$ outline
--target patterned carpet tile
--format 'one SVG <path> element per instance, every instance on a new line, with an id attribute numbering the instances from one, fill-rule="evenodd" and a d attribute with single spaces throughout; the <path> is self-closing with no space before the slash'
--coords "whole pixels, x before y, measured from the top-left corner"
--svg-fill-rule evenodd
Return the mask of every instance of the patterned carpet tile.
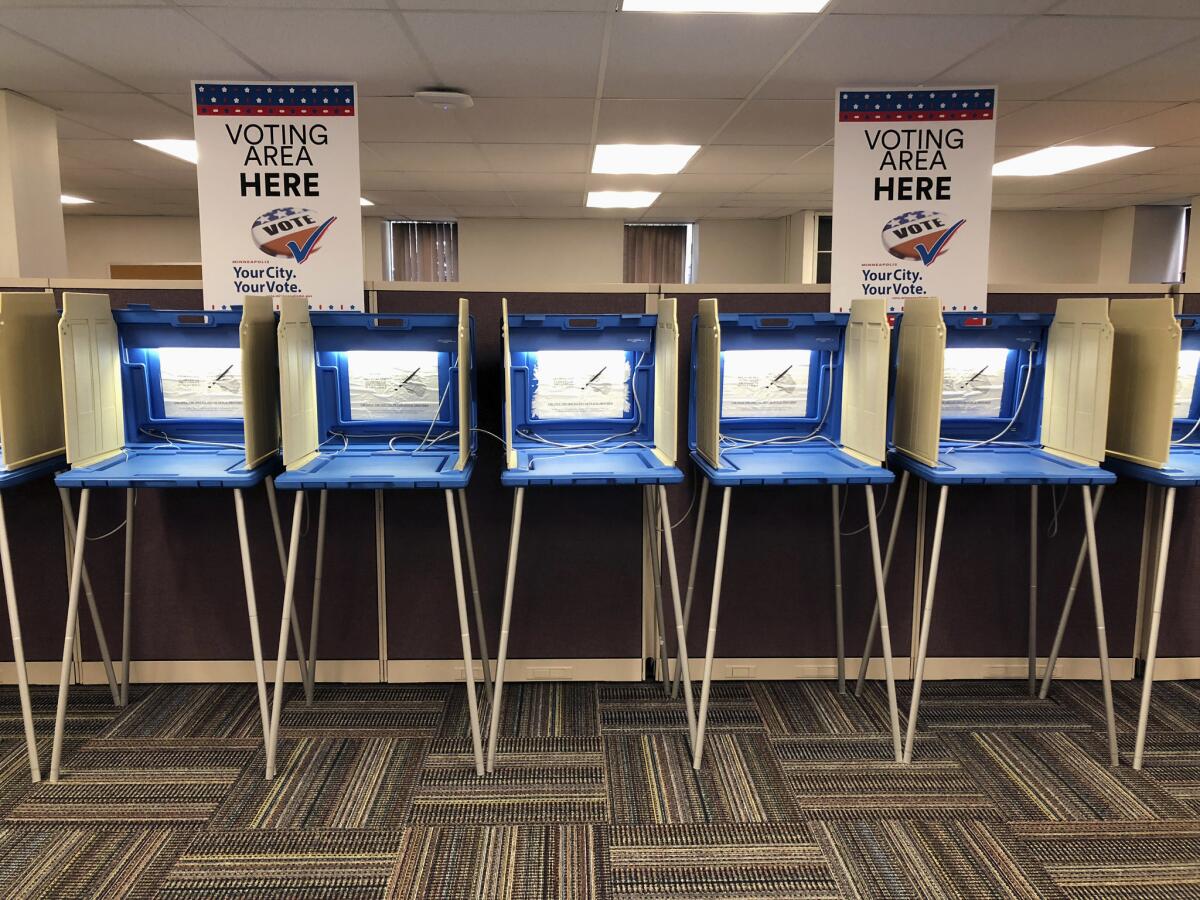
<path id="1" fill-rule="evenodd" d="M 1148 733 L 1143 759 L 1143 772 L 1164 790 L 1200 816 L 1200 733 Z M 1123 763 L 1132 764 L 1134 741 L 1133 736 L 1123 735 L 1120 742 Z"/>
<path id="2" fill-rule="evenodd" d="M 612 826 L 608 831 L 612 900 L 656 900 L 670 898 L 703 898 L 707 900 L 759 900 L 842 897 L 843 890 L 814 834 L 806 824 L 748 824 Z"/>
<path id="3" fill-rule="evenodd" d="M 784 774 L 761 734 L 717 733 L 706 737 L 703 765 L 699 771 L 694 770 L 687 734 L 605 735 L 604 744 L 612 822 L 632 824 L 739 823 L 792 821 L 797 817 Z"/>
<path id="4" fill-rule="evenodd" d="M 1012 680 L 932 681 L 924 684 L 921 696 L 918 727 L 919 731 L 1044 730 L 1062 731 L 1071 730 L 1090 731 L 1098 725 L 1096 719 L 1078 702 L 1075 693 L 1066 698 L 1054 688 L 1046 700 L 1027 694 L 1027 682 Z M 911 698 L 911 682 L 897 682 L 897 688 L 902 720 L 907 716 Z M 1099 682 L 1074 683 L 1099 695 Z"/>
<path id="5" fill-rule="evenodd" d="M 772 748 L 780 759 L 797 806 L 804 818 L 897 819 L 942 819 L 951 818 L 1000 819 L 990 799 L 937 735 L 919 738 L 914 749 L 914 763 L 906 765 L 894 761 L 892 737 L 813 736 L 772 742 Z"/>
<path id="6" fill-rule="evenodd" d="M 316 685 L 312 705 L 307 705 L 300 685 L 289 685 L 281 718 L 280 734 L 294 737 L 309 736 L 363 737 L 386 736 L 433 739 L 439 732 L 449 703 L 463 688 L 448 684 L 356 685 Z"/>
<path id="7" fill-rule="evenodd" d="M 1159 682 L 1154 685 L 1148 723 L 1149 733 L 1169 731 L 1200 732 L 1200 718 L 1195 714 L 1200 705 L 1200 682 Z M 1055 681 L 1051 688 L 1051 698 L 1057 696 L 1063 703 L 1072 705 L 1078 709 L 1080 719 L 1089 722 L 1092 730 L 1105 728 L 1105 718 L 1103 698 L 1099 681 Z M 1143 683 L 1139 680 L 1113 682 L 1114 715 L 1118 732 L 1136 732 Z"/>
<path id="8" fill-rule="evenodd" d="M 69 693 L 66 724 L 67 733 L 73 737 L 86 737 L 99 734 L 124 711 L 114 705 L 110 688 L 106 684 L 101 686 L 73 685 Z M 31 685 L 30 689 L 31 709 L 38 735 L 53 733 L 58 691 L 55 686 Z M 16 686 L 0 691 L 0 739 L 24 738 L 24 726 Z M 130 706 L 134 705 L 149 692 L 148 686 L 130 686 Z"/>
<path id="9" fill-rule="evenodd" d="M 476 773 L 470 744 L 464 739 L 435 742 L 426 757 L 413 799 L 409 821 L 415 824 L 437 825 L 602 823 L 610 820 L 602 746 L 598 738 L 573 739 L 507 739 L 499 742 L 495 774 L 480 778 Z"/>
<path id="10" fill-rule="evenodd" d="M 662 685 L 657 683 L 615 683 L 598 685 L 599 713 L 601 733 L 686 732 L 688 728 L 682 687 L 678 698 L 673 698 L 664 692 Z M 747 683 L 714 681 L 711 688 L 707 725 L 709 732 L 726 730 L 762 731 L 765 727 L 761 714 Z M 699 708 L 700 685 L 694 681 L 695 709 Z"/>
<path id="11" fill-rule="evenodd" d="M 196 898 L 243 898 L 291 900 L 385 900 L 406 835 L 400 830 L 371 830 L 367 831 L 314 829 L 302 831 L 218 831 L 199 833 L 174 864 L 155 896 L 164 900 L 192 900 Z"/>
<path id="12" fill-rule="evenodd" d="M 768 733 L 773 738 L 818 734 L 872 734 L 886 732 L 890 729 L 886 690 L 879 684 L 868 681 L 862 698 L 855 698 L 853 691 L 853 681 L 849 682 L 847 693 L 841 696 L 825 682 L 793 681 L 789 682 L 762 682 L 750 684 L 750 689 Z"/>
<path id="13" fill-rule="evenodd" d="M 1045 900 L 1062 896 L 1041 865 L 1002 823 L 962 819 L 947 821 L 840 821 L 812 824 L 813 833 L 838 872 L 843 896 L 858 898 L 927 898 L 931 900 L 958 900 L 962 898 L 1013 900 Z"/>
<path id="14" fill-rule="evenodd" d="M 9 821 L 38 822 L 202 822 L 211 817 L 243 770 L 257 757 L 255 743 L 210 739 L 203 741 L 91 741 L 69 756 L 65 756 L 60 783 L 44 781 L 32 786 L 8 814 Z"/>
<path id="15" fill-rule="evenodd" d="M 400 827 L 406 819 L 428 742 L 416 739 L 379 737 L 370 739 L 305 738 L 280 741 L 276 777 L 268 782 L 264 776 L 264 759 L 260 753 L 243 772 L 209 822 L 209 828 L 238 829 L 355 829 Z"/>
<path id="16" fill-rule="evenodd" d="M 1015 823 L 1011 828 L 1065 895 L 1074 900 L 1173 900 L 1200 896 L 1200 821 L 1180 822 Z"/>
<path id="17" fill-rule="evenodd" d="M 387 894 L 391 900 L 426 900 L 430 898 L 503 898 L 507 900 L 590 900 L 608 896 L 608 855 L 606 847 L 607 828 L 589 825 L 535 826 L 451 827 L 416 827 L 406 831 Z"/>
<path id="18" fill-rule="evenodd" d="M 151 690 L 136 702 L 131 699 L 130 706 L 99 734 L 104 738 L 188 739 L 193 738 L 225 738 L 262 740 L 261 716 L 255 684 L 214 684 L 210 685 L 160 685 Z"/>
<path id="19" fill-rule="evenodd" d="M 1191 810 L 1160 787 L 1148 773 L 1135 771 L 1127 765 L 1114 768 L 1108 765 L 1106 738 L 1098 734 L 1034 732 L 1022 733 L 979 732 L 970 734 L 943 736 L 963 765 L 988 794 L 1007 821 L 1031 820 L 1084 821 L 1098 820 L 1187 818 L 1193 815 Z"/>
<path id="20" fill-rule="evenodd" d="M 152 897 L 155 889 L 194 834 L 190 829 L 161 827 L 64 827 L 7 825 L 0 827 L 0 893 L 9 900 L 44 898 L 56 900 L 138 898 Z"/>
<path id="21" fill-rule="evenodd" d="M 505 684 L 503 691 L 503 712 L 500 722 L 500 735 L 506 738 L 580 738 L 595 737 L 599 732 L 597 684 L 574 682 L 530 682 Z M 469 724 L 467 697 L 463 686 L 455 690 L 450 699 L 440 737 L 452 738 L 468 734 Z M 486 731 L 489 712 L 482 686 L 477 686 L 481 720 Z"/>

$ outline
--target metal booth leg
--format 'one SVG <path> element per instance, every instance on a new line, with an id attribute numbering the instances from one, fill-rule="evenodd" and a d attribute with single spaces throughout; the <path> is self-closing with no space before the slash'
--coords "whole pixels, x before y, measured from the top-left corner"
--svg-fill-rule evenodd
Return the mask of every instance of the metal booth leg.
<path id="1" fill-rule="evenodd" d="M 285 552 L 284 542 L 279 514 L 277 497 L 273 477 L 266 477 L 265 484 L 279 559 L 281 567 L 281 572 L 286 580 L 289 559 Z M 296 647 L 299 672 L 307 704 L 312 705 L 312 689 L 304 649 L 304 643 L 297 613 L 293 604 L 289 615 L 294 643 Z"/>
<path id="2" fill-rule="evenodd" d="M 669 694 L 668 669 L 665 636 L 665 621 L 661 582 L 661 539 L 659 531 L 659 519 L 657 503 L 653 498 L 653 487 L 648 485 L 643 487 L 643 511 L 644 529 L 650 551 L 654 597 L 655 635 L 658 676 L 663 686 L 664 694 Z"/>
<path id="3" fill-rule="evenodd" d="M 1142 766 L 1159 633 L 1171 534 L 1174 512 L 1176 488 L 1171 486 L 1166 491 L 1155 573 L 1152 615 L 1136 737 L 1133 765 L 1134 770 L 1140 770 Z"/>
<path id="4" fill-rule="evenodd" d="M 514 501 L 505 583 L 503 606 L 494 692 L 490 714 L 487 771 L 494 772 L 496 759 L 499 725 L 502 708 L 502 695 L 507 657 L 513 595 L 514 590 L 525 489 L 521 487 L 516 489 Z"/>
<path id="5" fill-rule="evenodd" d="M 316 556 L 314 574 L 313 595 L 311 616 L 305 697 L 307 706 L 311 706 L 314 694 L 317 664 L 317 650 L 325 544 L 328 490 L 321 489 L 319 499 Z M 301 644 L 300 657 L 304 655 Z"/>
<path id="6" fill-rule="evenodd" d="M 835 483 L 832 487 L 832 518 L 835 618 L 838 693 L 843 695 L 846 691 L 845 674 L 844 610 L 843 601 L 843 586 L 841 545 L 840 486 Z"/>
<path id="7" fill-rule="evenodd" d="M 37 782 L 41 780 L 35 730 L 33 721 L 27 671 L 17 603 L 10 548 L 3 501 L 0 496 L 0 567 L 2 571 L 18 685 L 26 743 L 32 781 Z"/>
<path id="8" fill-rule="evenodd" d="M 713 589 L 711 603 L 701 697 L 697 723 L 693 762 L 693 768 L 698 771 L 701 767 L 715 647 L 726 544 L 731 495 L 731 487 L 725 487 L 723 491 Z"/>
<path id="9" fill-rule="evenodd" d="M 1030 549 L 1028 647 L 1028 696 L 1033 697 L 1037 687 L 1036 674 L 1037 642 L 1038 573 L 1038 485 L 1032 485 L 1030 489 Z"/>
<path id="10" fill-rule="evenodd" d="M 883 564 L 883 574 L 885 585 L 889 574 L 900 521 L 908 488 L 910 473 L 904 469 L 901 474 L 901 479 L 888 542 Z M 868 668 L 872 656 L 875 637 L 880 622 L 881 608 L 878 598 L 877 600 L 867 632 L 862 658 L 860 663 L 855 690 L 856 697 L 862 697 Z"/>
<path id="11" fill-rule="evenodd" d="M 464 672 L 473 749 L 477 776 L 484 776 L 484 762 L 480 731 L 480 726 L 473 668 L 474 663 L 466 601 L 458 526 L 455 507 L 454 490 L 445 490 L 445 494 L 457 604 L 464 663 Z"/>
<path id="12" fill-rule="evenodd" d="M 88 606 L 111 693 L 114 705 L 120 706 L 120 691 L 105 634 L 85 563 L 82 569 L 83 592 Z M 81 525 L 77 532 L 84 535 L 84 542 L 80 542 L 77 538 L 76 524 L 68 490 L 60 487 L 59 492 L 66 520 L 69 541 L 76 546 L 86 547 L 86 530 Z"/>
<path id="13" fill-rule="evenodd" d="M 84 488 L 81 493 L 78 526 L 69 523 L 69 532 L 73 532 L 74 551 L 72 555 L 68 605 L 63 650 L 49 780 L 57 783 L 59 779 L 69 686 L 71 662 L 78 618 L 78 610 L 82 578 L 85 539 L 89 509 L 90 489 Z M 64 493 L 64 499 L 69 510 L 69 502 Z"/>
<path id="14" fill-rule="evenodd" d="M 492 673 L 487 644 L 486 625 L 482 607 L 466 493 L 465 489 L 457 491 L 460 511 L 469 578 L 473 601 L 474 613 L 483 672 L 486 698 L 490 704 L 493 694 Z"/>
<path id="15" fill-rule="evenodd" d="M 1055 637 L 1047 664 L 1039 694 L 1040 699 L 1046 699 L 1054 673 L 1067 625 L 1081 578 L 1084 565 L 1087 555 L 1087 539 L 1086 533 L 1082 540 L 1069 588 L 1057 628 Z M 1099 514 L 1106 486 L 1102 485 L 1097 488 L 1094 504 L 1094 514 Z"/>
<path id="16" fill-rule="evenodd" d="M 1109 749 L 1110 765 L 1115 766 L 1119 765 L 1119 759 L 1115 723 L 1115 719 L 1108 652 L 1095 531 L 1095 515 L 1091 491 L 1089 485 L 1082 485 L 1082 489 L 1089 560 L 1101 672 L 1102 688 L 1104 698 Z"/>
<path id="17" fill-rule="evenodd" d="M 281 617 L 271 716 L 265 750 L 266 756 L 265 777 L 269 780 L 274 778 L 276 771 L 276 754 L 285 682 L 285 673 L 288 651 L 289 625 L 294 607 L 295 577 L 299 551 L 300 532 L 304 501 L 304 491 L 297 491 L 295 501 L 286 570 L 283 606 Z M 297 655 L 303 660 L 303 644 L 297 646 Z"/>
<path id="18" fill-rule="evenodd" d="M 701 478 L 701 483 L 697 522 L 693 542 L 692 553 L 689 565 L 689 573 L 682 621 L 685 635 L 690 621 L 696 574 L 708 496 L 709 484 L 708 479 L 698 472 L 694 477 Z M 672 697 L 677 699 L 681 676 L 682 660 L 678 659 L 672 685 Z M 680 647 L 684 647 L 684 642 L 680 642 Z"/>
<path id="19" fill-rule="evenodd" d="M 865 489 L 877 602 L 880 619 L 881 642 L 884 659 L 886 683 L 889 706 L 889 715 L 893 741 L 894 758 L 898 763 L 902 758 L 902 751 L 892 649 L 887 612 L 885 578 L 881 557 L 875 499 L 872 485 L 866 484 Z"/>
<path id="20" fill-rule="evenodd" d="M 133 536 L 135 501 L 135 488 L 126 488 L 125 545 L 122 632 L 122 666 L 120 706 L 127 708 L 131 667 L 131 621 L 132 599 Z"/>
<path id="21" fill-rule="evenodd" d="M 948 487 L 943 484 L 940 488 L 930 566 L 920 632 L 918 653 L 914 675 L 911 701 L 903 759 L 904 764 L 911 762 L 914 747 L 915 735 L 931 622 L 939 565 L 948 492 Z"/>
<path id="22" fill-rule="evenodd" d="M 688 657 L 686 645 L 686 632 L 681 604 L 677 566 L 665 486 L 660 484 L 656 487 L 657 495 L 658 514 L 665 523 L 664 531 L 666 546 L 666 554 L 673 606 L 676 635 L 678 646 L 677 650 L 678 666 L 682 673 L 685 695 L 685 707 L 689 730 L 689 739 L 695 752 L 696 725 Z"/>
<path id="23" fill-rule="evenodd" d="M 234 501 L 248 614 L 248 619 L 253 655 L 261 724 L 264 742 L 268 741 L 270 736 L 268 699 L 265 681 L 265 673 L 252 564 L 252 559 L 249 547 L 243 494 L 241 489 L 234 489 Z"/>

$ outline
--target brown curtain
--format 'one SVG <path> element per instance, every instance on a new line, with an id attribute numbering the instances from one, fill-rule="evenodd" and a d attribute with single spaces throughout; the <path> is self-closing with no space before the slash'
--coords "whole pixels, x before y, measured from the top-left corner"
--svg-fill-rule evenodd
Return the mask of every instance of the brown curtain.
<path id="1" fill-rule="evenodd" d="M 458 282 L 458 255 L 456 222 L 393 222 L 392 227 L 392 241 L 394 268 L 393 278 L 397 281 L 414 282 Z"/>
<path id="2" fill-rule="evenodd" d="M 683 283 L 688 229 L 686 225 L 625 225 L 624 265 L 624 282 L 629 283 L 657 282 L 672 283 Z"/>

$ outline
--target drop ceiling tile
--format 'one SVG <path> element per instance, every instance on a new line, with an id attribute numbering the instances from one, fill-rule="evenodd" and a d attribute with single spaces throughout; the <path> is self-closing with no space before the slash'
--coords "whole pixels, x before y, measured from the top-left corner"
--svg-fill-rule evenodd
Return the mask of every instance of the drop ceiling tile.
<path id="1" fill-rule="evenodd" d="M 192 117 L 143 95 L 128 93 L 80 93 L 38 92 L 32 95 L 40 102 L 59 111 L 59 120 L 68 120 L 101 132 L 106 132 L 105 137 L 144 138 L 177 138 L 190 139 L 193 135 Z"/>
<path id="2" fill-rule="evenodd" d="M 810 151 L 788 166 L 784 171 L 791 174 L 822 173 L 832 177 L 834 169 L 834 153 L 832 143 Z"/>
<path id="3" fill-rule="evenodd" d="M 993 197 L 1017 195 L 1046 195 L 1064 193 L 1076 190 L 1082 190 L 1114 180 L 1114 176 L 1084 170 L 1056 175 L 1034 177 L 1012 176 L 997 177 L 992 180 Z"/>
<path id="4" fill-rule="evenodd" d="M 1105 16 L 1168 17 L 1200 17 L 1200 6 L 1192 0 L 1139 0 L 1135 3 L 1131 3 L 1127 0 L 1061 0 L 1053 11 L 1054 15 L 1101 15 Z"/>
<path id="5" fill-rule="evenodd" d="M 590 142 L 594 101 L 581 99 L 543 98 L 477 99 L 474 108 L 459 113 L 473 140 L 479 143 L 532 143 L 582 144 Z"/>
<path id="6" fill-rule="evenodd" d="M 1139 146 L 1160 146 L 1178 143 L 1188 144 L 1200 140 L 1200 103 L 1190 103 L 1176 106 L 1155 114 L 1099 131 L 1089 137 L 1089 141 L 1097 143 L 1134 145 Z"/>
<path id="7" fill-rule="evenodd" d="M 717 207 L 707 211 L 704 216 L 705 219 L 746 219 L 775 218 L 775 208 L 729 207 Z M 703 226 L 701 226 L 700 237 L 701 254 L 703 254 L 704 240 Z"/>
<path id="8" fill-rule="evenodd" d="M 1061 0 L 972 0 L 968 3 L 958 0 L 907 0 L 899 11 L 894 0 L 843 0 L 836 8 L 836 14 L 862 13 L 894 15 L 900 14 L 921 15 L 959 14 L 964 15 L 1025 15 L 1043 12 L 1054 6 Z"/>
<path id="9" fill-rule="evenodd" d="M 1061 101 L 1054 100 L 1033 103 L 1018 111 L 997 120 L 997 146 L 1047 146 L 1078 138 L 1085 144 L 1091 141 L 1081 139 L 1109 126 L 1145 117 L 1168 108 L 1169 104 L 1137 102 Z"/>
<path id="10" fill-rule="evenodd" d="M 371 142 L 363 145 L 368 151 L 362 154 L 362 170 L 424 172 L 488 172 L 489 166 L 476 145 L 465 143 L 417 143 L 395 142 Z"/>
<path id="11" fill-rule="evenodd" d="M 320 9 L 356 10 L 369 8 L 388 9 L 388 0 L 199 0 L 175 0 L 183 7 L 224 7 L 241 8 L 262 7 L 274 9 L 287 9 L 294 8 L 311 10 Z"/>
<path id="12" fill-rule="evenodd" d="M 60 160 L 70 159 L 81 165 L 115 169 L 156 171 L 161 170 L 195 172 L 195 167 L 191 164 L 127 140 L 59 140 Z"/>
<path id="13" fill-rule="evenodd" d="M 693 209 L 705 209 L 721 205 L 736 198 L 740 194 L 732 193 L 699 193 L 691 192 L 687 193 L 663 192 L 654 205 L 658 209 L 676 209 L 680 208 Z"/>
<path id="14" fill-rule="evenodd" d="M 773 76 L 758 96 L 762 99 L 830 99 L 837 88 L 853 85 L 922 84 L 1013 28 L 1020 20 L 1007 17 L 965 16 L 868 16 L 834 15 L 825 18 L 797 52 Z M 887 52 L 883 48 L 919 48 L 918 52 Z"/>
<path id="15" fill-rule="evenodd" d="M 452 220 L 456 215 L 451 207 L 438 205 L 426 206 L 402 204 L 398 206 L 391 206 L 384 208 L 383 212 L 387 218 L 404 219 L 423 221 L 437 221 Z"/>
<path id="16" fill-rule="evenodd" d="M 514 205 L 506 191 L 465 191 L 441 190 L 437 192 L 441 201 L 452 207 L 503 207 L 511 210 Z"/>
<path id="17" fill-rule="evenodd" d="M 57 133 L 60 140 L 68 140 L 111 139 L 113 134 L 99 131 L 68 119 L 60 115 L 57 119 Z"/>
<path id="18" fill-rule="evenodd" d="M 512 191 L 508 193 L 514 205 L 521 207 L 582 207 L 584 202 L 584 192 L 580 191 Z"/>
<path id="19" fill-rule="evenodd" d="M 98 74 L 18 35 L 0 30 L 0 86 L 21 92 L 74 90 L 117 91 L 124 89 L 121 84 Z"/>
<path id="20" fill-rule="evenodd" d="M 604 85 L 604 96 L 614 98 L 744 98 L 816 19 L 806 15 L 770 16 L 712 15 L 684 16 L 627 14 L 615 16 Z"/>
<path id="21" fill-rule="evenodd" d="M 376 172 L 371 174 L 372 180 L 387 179 L 395 179 L 395 183 L 403 182 L 406 189 L 437 191 L 474 191 L 483 192 L 504 190 L 496 175 L 486 172 L 465 173 L 451 172 Z"/>
<path id="22" fill-rule="evenodd" d="M 1182 176 L 1175 174 L 1131 176 L 1105 182 L 1091 188 L 1084 188 L 1077 191 L 1069 191 L 1065 193 L 1097 193 L 1154 194 L 1178 194 L 1192 196 L 1200 193 L 1200 176 Z"/>
<path id="23" fill-rule="evenodd" d="M 360 102 L 360 139 L 367 142 L 406 141 L 451 142 L 470 142 L 472 138 L 464 117 L 475 114 L 475 110 L 443 110 L 406 97 L 363 97 Z"/>
<path id="24" fill-rule="evenodd" d="M 390 12 L 369 10 L 309 10 L 193 8 L 191 14 L 279 80 L 312 79 L 316 70 L 322 79 L 356 81 L 364 93 L 410 94 L 428 84 L 432 74 L 425 68 L 395 17 Z M 314 60 L 321 61 L 314 70 Z"/>
<path id="25" fill-rule="evenodd" d="M 368 190 L 364 189 L 362 193 L 378 207 L 395 206 L 404 206 L 435 207 L 444 205 L 439 195 L 436 192 L 375 189 Z"/>
<path id="26" fill-rule="evenodd" d="M 0 9 L 0 24 L 49 46 L 77 61 L 141 90 L 155 92 L 187 91 L 191 80 L 212 73 L 230 79 L 262 79 L 265 74 L 248 63 L 199 22 L 178 9 L 89 7 L 89 8 Z"/>
<path id="27" fill-rule="evenodd" d="M 1089 172 L 1114 178 L 1126 175 L 1147 174 L 1157 174 L 1188 165 L 1200 163 L 1200 147 L 1175 146 L 1171 147 L 1160 147 L 1108 162 L 1088 167 Z"/>
<path id="28" fill-rule="evenodd" d="M 576 219 L 585 217 L 588 211 L 581 206 L 563 206 L 553 205 L 551 206 L 524 206 L 516 208 L 514 212 L 521 218 L 551 218 Z"/>
<path id="29" fill-rule="evenodd" d="M 614 8 L 613 0 L 395 0 L 396 7 L 405 10 L 486 11 L 517 13 L 538 12 L 606 12 Z"/>
<path id="30" fill-rule="evenodd" d="M 421 49 L 432 62 L 439 81 L 481 97 L 523 97 L 536 96 L 590 98 L 595 96 L 605 21 L 604 15 L 563 13 L 519 15 L 441 12 L 437 13 L 406 13 L 404 17 Z"/>
<path id="31" fill-rule="evenodd" d="M 1099 77 L 1153 54 L 1159 53 L 1200 33 L 1200 20 L 1186 21 L 1153 19 L 1069 17 L 1040 17 L 1028 19 L 1001 38 L 939 76 L 933 83 L 946 84 L 952 81 L 981 84 L 998 83 L 1004 86 L 1002 95 L 1020 99 L 1041 99 Z M 1115 99 L 1109 96 L 1096 99 Z"/>
<path id="32" fill-rule="evenodd" d="M 537 191 L 581 193 L 587 189 L 588 177 L 581 173 L 497 173 L 495 178 L 502 189 L 512 191 Z"/>
<path id="33" fill-rule="evenodd" d="M 1068 91 L 1062 95 L 1064 99 L 1140 100 L 1185 101 L 1200 99 L 1200 41 L 1192 40 L 1115 71 Z"/>
<path id="34" fill-rule="evenodd" d="M 662 207 L 661 201 L 645 212 L 639 221 L 649 224 L 686 224 L 694 222 L 702 217 L 711 207 Z"/>
<path id="35" fill-rule="evenodd" d="M 88 168 L 84 170 L 63 170 L 61 174 L 62 192 L 90 198 L 89 192 L 96 191 L 129 190 L 145 189 L 148 184 L 163 184 L 158 179 L 139 173 L 113 169 L 97 168 Z M 193 176 L 193 191 L 195 180 Z"/>
<path id="36" fill-rule="evenodd" d="M 580 173 L 589 171 L 591 158 L 590 147 L 585 144 L 531 144 L 527 143 L 499 144 L 486 143 L 479 146 L 492 171 L 511 173 Z"/>
<path id="37" fill-rule="evenodd" d="M 720 144 L 784 145 L 816 146 L 833 138 L 835 108 L 832 97 L 825 101 L 754 100 L 748 103 L 714 142 Z"/>
<path id="38" fill-rule="evenodd" d="M 721 173 L 748 173 L 769 174 L 783 172 L 805 155 L 815 149 L 810 147 L 792 147 L 712 145 L 702 149 L 688 164 L 685 171 L 690 174 Z"/>
<path id="39" fill-rule="evenodd" d="M 753 193 L 810 193 L 832 189 L 832 175 L 824 173 L 807 173 L 803 174 L 780 174 L 769 176 L 757 184 L 751 189 Z"/>
<path id="40" fill-rule="evenodd" d="M 588 178 L 587 184 L 588 190 L 606 190 L 635 191 L 639 190 L 706 193 L 730 193 L 747 191 L 764 177 L 759 174 L 731 174 L 629 175 L 593 175 Z"/>
<path id="41" fill-rule="evenodd" d="M 738 108 L 739 102 L 734 100 L 636 100 L 601 100 L 596 141 L 600 143 L 659 143 L 704 144 Z"/>

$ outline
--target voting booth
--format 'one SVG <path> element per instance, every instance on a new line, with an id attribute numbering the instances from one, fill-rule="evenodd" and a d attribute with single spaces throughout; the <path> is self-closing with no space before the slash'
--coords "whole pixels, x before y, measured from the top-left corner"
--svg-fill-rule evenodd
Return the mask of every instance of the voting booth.
<path id="1" fill-rule="evenodd" d="M 295 582 L 305 489 L 320 491 L 311 635 L 304 682 L 309 703 L 315 680 L 328 490 L 438 489 L 445 494 L 472 736 L 477 773 L 483 775 L 483 757 L 465 593 L 456 499 L 461 515 L 487 694 L 491 693 L 490 671 L 465 491 L 473 471 L 477 443 L 473 363 L 474 335 L 467 299 L 459 299 L 457 314 L 381 315 L 366 313 L 310 312 L 304 299 L 285 297 L 280 302 L 278 337 L 284 472 L 277 487 L 296 491 L 284 597 L 285 616 L 294 612 Z M 282 627 L 274 697 L 267 746 L 267 778 L 274 777 L 288 635 Z"/>
<path id="2" fill-rule="evenodd" d="M 1094 525 L 1093 487 L 1115 482 L 1115 476 L 1100 467 L 1104 452 L 1113 351 L 1113 327 L 1108 318 L 1108 299 L 1061 299 L 1056 314 L 943 314 L 937 298 L 910 298 L 900 320 L 896 360 L 891 461 L 903 471 L 892 532 L 894 536 L 910 474 L 939 491 L 903 760 L 911 762 L 937 580 L 949 488 L 961 485 L 1021 485 L 1030 487 L 1029 692 L 1035 688 L 1037 579 L 1037 502 L 1039 485 L 1080 486 L 1087 537 L 1111 763 L 1117 764 L 1115 727 Z M 869 659 L 876 619 L 872 619 L 863 664 Z"/>
<path id="3" fill-rule="evenodd" d="M 684 615 L 685 625 L 690 615 L 694 581 L 710 484 L 722 490 L 717 554 L 693 763 L 700 768 L 709 701 L 732 488 L 757 485 L 831 486 L 839 690 L 845 686 L 841 542 L 841 489 L 854 485 L 864 486 L 877 595 L 883 597 L 884 569 L 876 520 L 875 485 L 889 485 L 895 478 L 884 466 L 886 439 L 890 326 L 883 298 L 854 300 L 850 314 L 720 314 L 717 299 L 701 300 L 693 328 L 688 449 L 703 477 Z M 894 751 L 898 761 L 901 752 L 899 722 L 886 607 L 881 605 L 884 658 Z"/>
<path id="4" fill-rule="evenodd" d="M 1197 371 L 1200 366 L 1200 322 L 1193 318 L 1176 316 L 1172 297 L 1147 299 L 1113 299 L 1109 313 L 1115 331 L 1109 408 L 1105 468 L 1124 478 L 1141 481 L 1149 485 L 1143 552 L 1150 565 L 1148 583 L 1152 584 L 1150 625 L 1145 648 L 1146 662 L 1133 761 L 1135 770 L 1142 767 L 1177 489 L 1200 486 L 1200 395 L 1197 391 Z M 1042 694 L 1046 697 L 1080 578 L 1084 551 L 1081 547 L 1044 680 Z"/>
<path id="5" fill-rule="evenodd" d="M 57 331 L 58 314 L 52 292 L 0 292 L 0 555 L 27 752 L 33 782 L 40 781 L 40 768 L 33 720 L 4 502 L 4 491 L 51 474 L 64 466 L 64 446 L 61 389 L 58 360 Z"/>
<path id="6" fill-rule="evenodd" d="M 502 301 L 505 467 L 501 483 L 515 490 L 495 688 L 489 731 L 488 771 L 494 771 L 525 489 L 551 485 L 576 487 L 630 485 L 642 487 L 644 525 L 656 578 L 655 624 L 658 663 L 665 690 L 669 690 L 662 598 L 657 573 L 661 571 L 663 537 L 674 603 L 677 639 L 684 654 L 683 619 L 665 486 L 684 480 L 676 464 L 676 428 L 678 341 L 675 298 L 659 299 L 656 314 L 562 315 L 558 314 L 508 315 L 507 299 Z M 689 736 L 695 735 L 691 691 L 686 692 Z"/>
<path id="7" fill-rule="evenodd" d="M 267 736 L 268 710 L 256 598 L 244 506 L 244 492 L 265 483 L 270 500 L 277 547 L 282 568 L 283 546 L 271 479 L 278 470 L 279 429 L 274 316 L 270 297 L 247 297 L 241 311 L 163 311 L 140 305 L 113 312 L 107 295 L 67 292 L 59 332 L 66 453 L 71 468 L 55 477 L 66 508 L 70 510 L 69 488 L 81 490 L 72 565 L 50 780 L 57 781 L 60 767 L 72 648 L 74 644 L 91 490 L 103 488 L 125 489 L 125 556 L 120 703 L 124 706 L 128 697 L 135 493 L 137 489 L 215 488 L 233 490 L 261 719 Z M 106 646 L 100 645 L 111 683 L 114 675 Z"/>

